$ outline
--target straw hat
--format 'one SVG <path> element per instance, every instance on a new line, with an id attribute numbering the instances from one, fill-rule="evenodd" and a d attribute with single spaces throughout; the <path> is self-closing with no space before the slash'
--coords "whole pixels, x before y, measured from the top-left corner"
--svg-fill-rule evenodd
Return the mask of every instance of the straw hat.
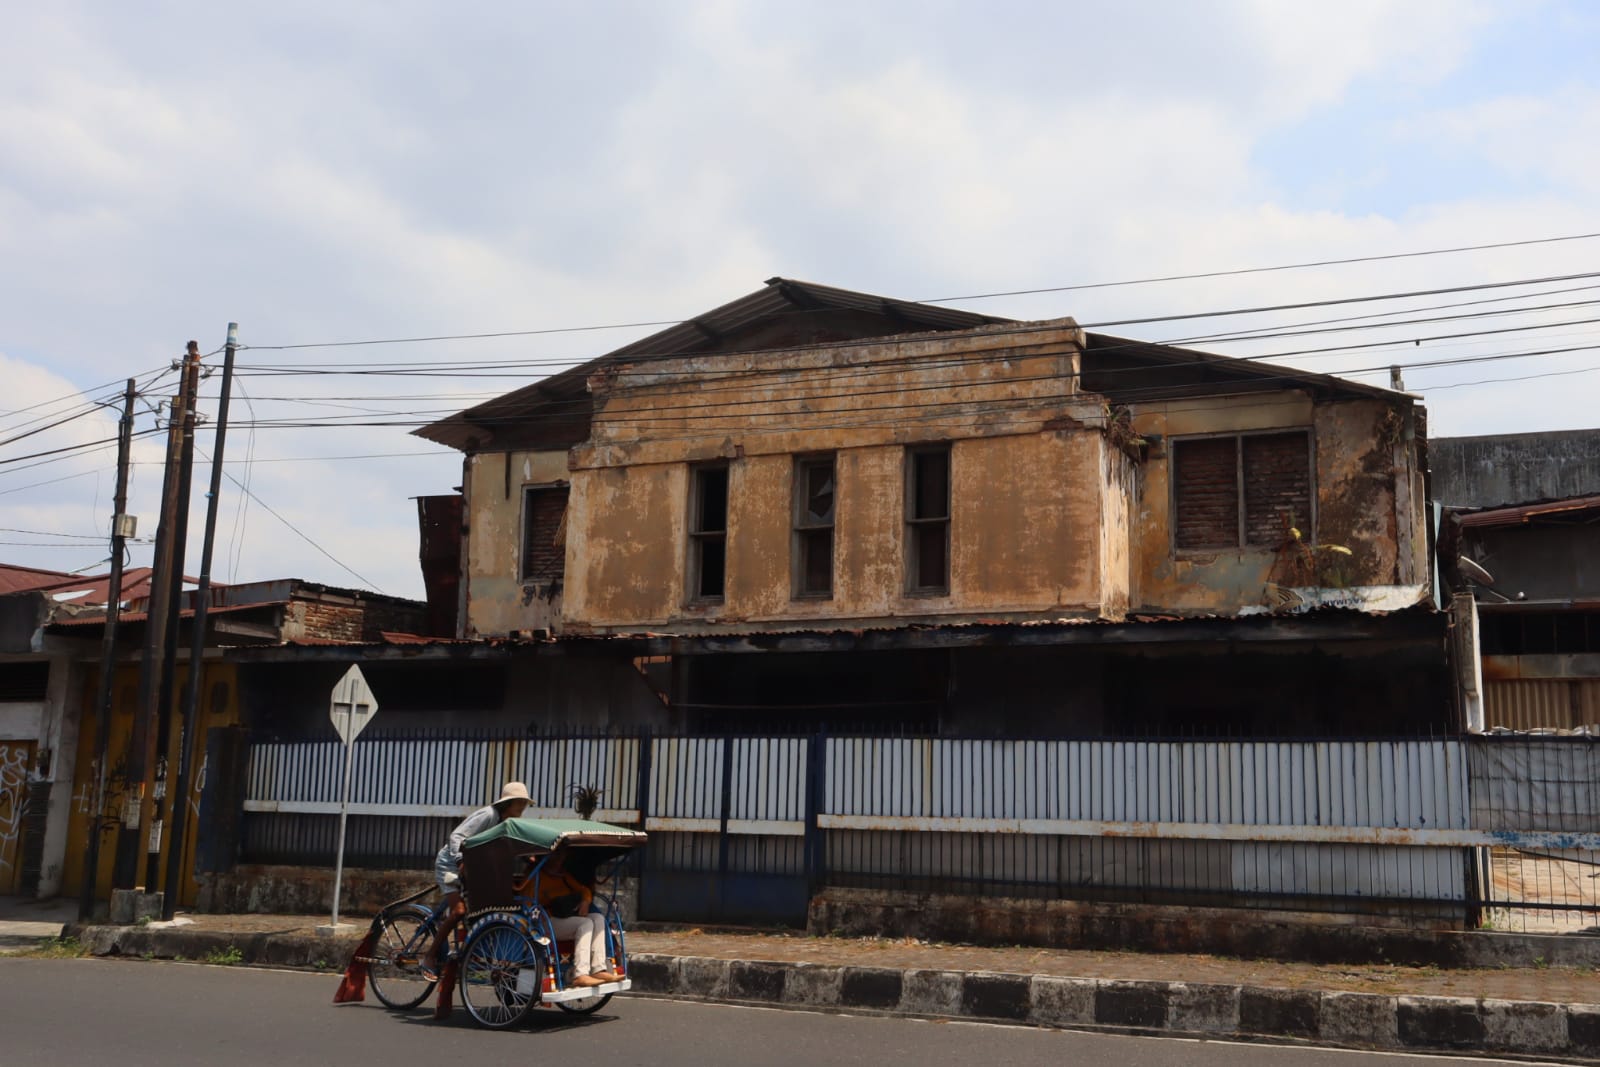
<path id="1" fill-rule="evenodd" d="M 525 783 L 514 781 L 506 783 L 499 798 L 493 804 L 497 808 L 511 801 L 530 801 L 530 796 Z"/>

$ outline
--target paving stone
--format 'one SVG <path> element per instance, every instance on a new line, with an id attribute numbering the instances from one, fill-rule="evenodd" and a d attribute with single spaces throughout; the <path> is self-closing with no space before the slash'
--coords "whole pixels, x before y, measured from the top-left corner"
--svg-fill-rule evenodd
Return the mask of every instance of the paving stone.
<path id="1" fill-rule="evenodd" d="M 1029 1021 L 1043 1025 L 1062 1026 L 1088 1025 L 1095 1022 L 1096 991 L 1100 983 L 1095 980 L 1046 976 L 1034 976 L 1031 981 Z"/>
<path id="2" fill-rule="evenodd" d="M 1427 997 L 1399 997 L 1397 1019 L 1400 1040 L 1404 1045 L 1421 1047 L 1478 1049 L 1484 1047 L 1484 1028 L 1477 1001 L 1463 998 Z"/>
<path id="3" fill-rule="evenodd" d="M 1320 1038 L 1330 1043 L 1380 1048 L 1394 1048 L 1400 1045 L 1397 1016 L 1398 1002 L 1395 996 L 1336 991 L 1323 993 L 1320 1004 Z"/>
<path id="4" fill-rule="evenodd" d="M 1031 976 L 1011 974 L 969 973 L 964 976 L 961 1007 L 962 1014 L 973 1017 L 1024 1020 L 1028 1017 L 1031 1006 Z"/>
<path id="5" fill-rule="evenodd" d="M 841 973 L 840 1004 L 847 1007 L 857 1007 L 889 1010 L 898 1007 L 901 1001 L 903 984 L 903 971 L 881 968 L 845 967 Z"/>
<path id="6" fill-rule="evenodd" d="M 799 963 L 790 965 L 784 991 L 784 1003 L 823 1007 L 837 1006 L 840 1002 L 843 969 L 835 966 Z"/>
<path id="7" fill-rule="evenodd" d="M 1240 994 L 1240 1030 L 1244 1032 L 1280 1036 L 1317 1037 L 1319 1032 L 1319 992 L 1315 991 L 1244 987 Z"/>
<path id="8" fill-rule="evenodd" d="M 1240 990 L 1237 986 L 1193 983 L 1172 983 L 1169 987 L 1165 1025 L 1167 1029 L 1187 1032 L 1234 1033 L 1239 1029 Z"/>
<path id="9" fill-rule="evenodd" d="M 1493 1050 L 1528 1053 L 1566 1050 L 1568 1046 L 1568 1019 L 1564 1006 L 1544 1003 L 1487 999 L 1480 1004 L 1485 1047 Z"/>
<path id="10" fill-rule="evenodd" d="M 960 1014 L 963 994 L 963 975 L 959 972 L 932 970 L 910 970 L 904 972 L 899 1010 L 914 1014 L 955 1016 Z"/>
<path id="11" fill-rule="evenodd" d="M 728 995 L 728 974 L 730 961 L 710 958 L 689 956 L 678 958 L 675 969 L 676 973 L 672 991 L 677 994 L 709 998 L 721 998 Z"/>
<path id="12" fill-rule="evenodd" d="M 787 964 L 759 961 L 731 961 L 728 970 L 728 994 L 732 999 L 780 1002 L 784 1000 L 786 977 L 791 965 Z"/>

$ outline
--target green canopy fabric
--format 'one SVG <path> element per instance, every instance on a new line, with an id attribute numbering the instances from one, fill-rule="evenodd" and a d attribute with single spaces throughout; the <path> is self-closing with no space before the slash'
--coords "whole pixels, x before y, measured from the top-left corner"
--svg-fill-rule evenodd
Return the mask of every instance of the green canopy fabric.
<path id="1" fill-rule="evenodd" d="M 527 852 L 549 852 L 562 845 L 602 845 L 625 849 L 642 844 L 648 839 L 646 833 L 596 821 L 577 819 L 541 819 L 513 818 L 504 820 L 464 842 L 463 849 L 470 850 L 495 842 L 504 842 L 503 846 L 527 845 Z"/>

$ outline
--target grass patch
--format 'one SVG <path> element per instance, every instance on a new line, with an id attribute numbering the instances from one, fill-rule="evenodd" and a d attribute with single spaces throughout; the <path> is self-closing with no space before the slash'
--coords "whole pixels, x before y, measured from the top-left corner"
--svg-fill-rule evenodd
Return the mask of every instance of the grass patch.
<path id="1" fill-rule="evenodd" d="M 88 954 L 88 949 L 75 938 L 69 936 L 49 939 L 13 955 L 31 958 L 77 958 Z"/>
<path id="2" fill-rule="evenodd" d="M 243 954 L 237 946 L 230 945 L 225 949 L 214 950 L 206 955 L 204 962 L 214 965 L 227 966 L 237 965 L 243 962 Z"/>

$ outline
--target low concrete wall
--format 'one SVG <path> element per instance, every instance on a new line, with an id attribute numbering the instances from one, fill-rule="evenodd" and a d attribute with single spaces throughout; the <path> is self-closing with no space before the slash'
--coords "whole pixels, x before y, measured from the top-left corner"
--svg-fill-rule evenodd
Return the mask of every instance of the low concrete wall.
<path id="1" fill-rule="evenodd" d="M 201 887 L 196 912 L 220 914 L 251 913 L 313 915 L 332 911 L 333 872 L 330 868 L 275 865 L 238 865 L 226 873 L 201 875 Z M 344 869 L 340 906 L 342 915 L 373 915 L 386 905 L 434 883 L 433 870 L 388 870 Z M 635 915 L 636 888 L 634 879 L 623 879 L 618 895 L 625 923 L 631 923 Z"/>
<path id="2" fill-rule="evenodd" d="M 1392 963 L 1459 968 L 1550 966 L 1600 967 L 1600 935 L 1530 935 L 1373 925 L 1373 916 L 1091 903 L 1057 900 L 988 898 L 835 888 L 825 890 L 811 901 L 807 929 L 812 935 L 911 937 L 935 941 L 1005 945 L 1025 944 L 1057 948 L 1211 954 L 1319 963 Z"/>

